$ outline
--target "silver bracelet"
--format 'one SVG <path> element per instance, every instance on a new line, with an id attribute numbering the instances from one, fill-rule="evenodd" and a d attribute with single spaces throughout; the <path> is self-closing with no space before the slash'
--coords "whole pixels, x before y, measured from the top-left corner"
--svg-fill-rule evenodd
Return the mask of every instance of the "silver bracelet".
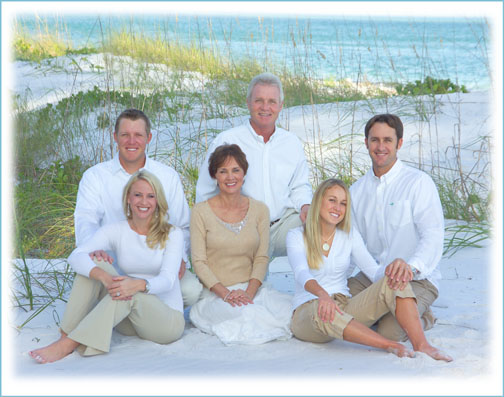
<path id="1" fill-rule="evenodd" d="M 228 298 L 232 291 L 229 291 L 225 297 L 224 297 L 223 301 L 226 302 L 227 298 Z"/>

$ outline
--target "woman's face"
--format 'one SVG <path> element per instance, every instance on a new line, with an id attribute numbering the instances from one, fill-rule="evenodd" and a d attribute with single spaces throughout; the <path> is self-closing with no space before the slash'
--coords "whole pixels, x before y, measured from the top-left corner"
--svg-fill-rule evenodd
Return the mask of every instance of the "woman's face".
<path id="1" fill-rule="evenodd" d="M 128 196 L 128 202 L 130 206 L 133 219 L 150 219 L 156 210 L 157 205 L 157 201 L 154 190 L 148 182 L 142 179 L 140 179 L 132 184 Z"/>
<path id="2" fill-rule="evenodd" d="M 218 167 L 216 173 L 215 177 L 218 185 L 221 191 L 230 194 L 240 192 L 244 179 L 244 171 L 239 165 L 234 158 L 230 156 L 226 160 L 222 165 Z"/>
<path id="3" fill-rule="evenodd" d="M 346 212 L 346 207 L 347 199 L 345 190 L 340 186 L 336 185 L 326 190 L 323 196 L 319 215 L 321 221 L 329 225 L 335 226 L 342 222 L 345 216 Z"/>

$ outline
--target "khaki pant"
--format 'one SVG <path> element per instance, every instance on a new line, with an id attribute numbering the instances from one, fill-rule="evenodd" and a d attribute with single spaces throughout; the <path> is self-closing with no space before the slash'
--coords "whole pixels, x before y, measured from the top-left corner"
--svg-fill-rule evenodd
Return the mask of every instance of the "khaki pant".
<path id="1" fill-rule="evenodd" d="M 181 294 L 183 299 L 184 307 L 192 306 L 194 304 L 199 300 L 203 287 L 197 276 L 187 269 L 184 274 L 184 275 L 180 281 Z"/>
<path id="2" fill-rule="evenodd" d="M 269 251 L 268 253 L 271 260 L 274 257 L 287 255 L 286 250 L 286 238 L 288 231 L 292 229 L 302 225 L 302 223 L 298 213 L 293 209 L 288 209 L 285 213 L 283 217 L 270 228 L 270 240 Z"/>
<path id="3" fill-rule="evenodd" d="M 303 304 L 294 311 L 291 324 L 291 330 L 296 338 L 306 341 L 320 343 L 328 342 L 334 338 L 343 339 L 343 331 L 351 320 L 354 319 L 369 327 L 378 319 L 388 313 L 395 315 L 396 303 L 396 298 L 415 298 L 415 294 L 409 284 L 403 291 L 393 290 L 387 285 L 387 278 L 382 278 L 381 280 L 373 284 L 362 292 L 354 297 L 350 298 L 342 294 L 334 294 L 332 298 L 343 312 L 343 314 L 336 312 L 333 322 L 323 322 L 318 315 L 318 299 L 314 299 Z"/>
<path id="4" fill-rule="evenodd" d="M 143 293 L 136 293 L 130 301 L 113 300 L 101 282 L 80 275 L 76 275 L 72 289 L 61 324 L 61 330 L 67 334 L 69 338 L 81 344 L 77 350 L 84 355 L 92 355 L 101 354 L 109 351 L 112 332 L 115 326 L 118 332 L 130 336 L 135 336 L 161 344 L 171 343 L 181 337 L 185 326 L 184 318 L 182 313 L 169 307 L 156 296 Z M 116 269 L 106 261 L 96 261 L 97 266 L 111 274 L 117 275 Z"/>
<path id="5" fill-rule="evenodd" d="M 430 309 L 431 304 L 438 298 L 438 290 L 432 283 L 427 280 L 412 280 L 410 284 L 416 297 L 418 310 L 424 330 L 432 329 L 435 321 L 435 317 Z M 407 340 L 407 335 L 398 323 L 394 316 L 387 314 L 377 322 L 377 332 L 387 338 L 396 341 L 403 341 Z M 369 287 L 373 283 L 360 271 L 355 277 L 349 278 L 348 285 L 351 295 L 354 296 Z"/>

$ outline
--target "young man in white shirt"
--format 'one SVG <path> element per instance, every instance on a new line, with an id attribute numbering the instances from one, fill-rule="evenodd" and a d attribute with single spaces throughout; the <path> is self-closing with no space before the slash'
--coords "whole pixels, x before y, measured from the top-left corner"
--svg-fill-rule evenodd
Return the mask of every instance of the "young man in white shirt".
<path id="1" fill-rule="evenodd" d="M 187 251 L 189 247 L 189 228 L 190 214 L 189 209 L 178 173 L 171 167 L 149 158 L 145 153 L 146 147 L 152 138 L 150 120 L 142 111 L 135 109 L 127 109 L 119 115 L 115 125 L 114 138 L 118 148 L 118 154 L 111 160 L 97 164 L 85 171 L 79 185 L 76 207 L 74 212 L 76 245 L 79 246 L 89 239 L 101 226 L 126 219 L 122 207 L 122 199 L 123 189 L 133 173 L 141 169 L 146 169 L 158 177 L 162 184 L 165 193 L 169 208 L 168 212 L 169 222 L 178 227 L 183 231 L 186 248 L 180 268 L 179 276 L 184 303 L 187 307 L 198 300 L 202 287 L 195 275 L 186 270 L 187 256 Z M 114 259 L 102 250 L 91 253 L 91 258 L 106 260 L 112 263 Z"/>
<path id="2" fill-rule="evenodd" d="M 270 210 L 270 256 L 286 256 L 285 238 L 289 230 L 304 223 L 312 197 L 312 189 L 309 179 L 309 171 L 302 143 L 295 135 L 275 125 L 276 121 L 283 106 L 283 92 L 281 83 L 278 77 L 269 73 L 263 73 L 253 78 L 249 85 L 247 95 L 247 104 L 250 114 L 250 120 L 243 125 L 221 132 L 213 141 L 208 150 L 205 160 L 201 166 L 196 189 L 196 202 L 205 201 L 218 193 L 216 183 L 210 176 L 208 170 L 208 160 L 215 148 L 223 144 L 238 144 L 245 154 L 250 166 L 242 189 L 244 194 L 265 203 Z"/>
<path id="3" fill-rule="evenodd" d="M 430 176 L 420 170 L 406 165 L 397 158 L 397 153 L 403 143 L 403 125 L 399 117 L 391 114 L 383 114 L 372 117 L 365 126 L 365 143 L 372 161 L 372 168 L 350 187 L 351 194 L 353 225 L 360 231 L 368 250 L 382 268 L 392 264 L 385 273 L 389 276 L 391 285 L 403 281 L 410 281 L 416 296 L 418 308 L 424 328 L 429 329 L 433 326 L 435 319 L 430 309 L 431 304 L 438 296 L 439 282 L 441 275 L 437 267 L 442 255 L 444 238 L 444 216 L 437 188 Z M 388 314 L 378 321 L 377 331 L 385 337 L 395 340 L 404 340 L 406 335 L 392 315 Z M 347 280 L 351 294 L 355 295 L 372 283 L 362 272 Z"/>

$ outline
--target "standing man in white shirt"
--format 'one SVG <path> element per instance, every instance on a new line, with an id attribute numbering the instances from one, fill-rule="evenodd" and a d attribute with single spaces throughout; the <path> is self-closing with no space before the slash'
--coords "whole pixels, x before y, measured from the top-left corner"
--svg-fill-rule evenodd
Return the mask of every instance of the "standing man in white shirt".
<path id="1" fill-rule="evenodd" d="M 397 153 L 403 143 L 403 125 L 398 116 L 390 114 L 380 114 L 370 119 L 365 127 L 365 143 L 372 161 L 372 168 L 351 186 L 353 225 L 358 228 L 369 251 L 382 269 L 391 264 L 386 272 L 392 285 L 402 281 L 410 281 L 417 300 L 418 309 L 425 330 L 432 328 L 435 319 L 429 307 L 438 296 L 439 282 L 441 275 L 437 267 L 443 253 L 444 231 L 444 216 L 438 192 L 433 180 L 424 172 L 406 165 L 397 158 Z M 377 330 L 381 335 L 397 341 L 406 339 L 406 335 L 390 312 L 377 322 Z M 355 295 L 372 283 L 362 272 L 347 280 L 351 294 Z"/>
<path id="2" fill-rule="evenodd" d="M 111 160 L 97 164 L 85 171 L 79 185 L 76 207 L 74 213 L 76 245 L 79 246 L 84 243 L 103 225 L 120 221 L 126 219 L 122 207 L 122 199 L 123 189 L 132 175 L 140 169 L 146 169 L 158 177 L 162 184 L 168 204 L 168 218 L 170 223 L 178 227 L 183 231 L 185 243 L 185 251 L 179 273 L 180 283 L 185 306 L 190 306 L 198 300 L 202 287 L 195 275 L 186 270 L 187 254 L 189 247 L 189 226 L 190 216 L 189 209 L 178 173 L 170 167 L 148 157 L 145 152 L 146 147 L 152 138 L 150 119 L 141 111 L 136 109 L 127 109 L 119 115 L 115 125 L 114 138 L 118 148 L 118 154 Z M 93 259 L 106 260 L 112 263 L 114 259 L 103 251 L 97 251 L 90 254 Z"/>
<path id="3" fill-rule="evenodd" d="M 208 150 L 205 160 L 200 169 L 196 190 L 196 202 L 204 201 L 217 194 L 219 189 L 208 173 L 208 160 L 215 148 L 223 144 L 237 144 L 246 155 L 249 167 L 243 187 L 243 194 L 263 202 L 268 206 L 270 214 L 270 256 L 286 256 L 285 240 L 288 230 L 304 223 L 312 197 L 312 189 L 309 179 L 309 171 L 302 143 L 295 135 L 275 125 L 276 121 L 283 106 L 284 97 L 281 83 L 278 77 L 270 73 L 263 73 L 254 77 L 249 85 L 247 95 L 247 104 L 250 114 L 250 120 L 243 125 L 221 132 L 213 141 Z"/>

